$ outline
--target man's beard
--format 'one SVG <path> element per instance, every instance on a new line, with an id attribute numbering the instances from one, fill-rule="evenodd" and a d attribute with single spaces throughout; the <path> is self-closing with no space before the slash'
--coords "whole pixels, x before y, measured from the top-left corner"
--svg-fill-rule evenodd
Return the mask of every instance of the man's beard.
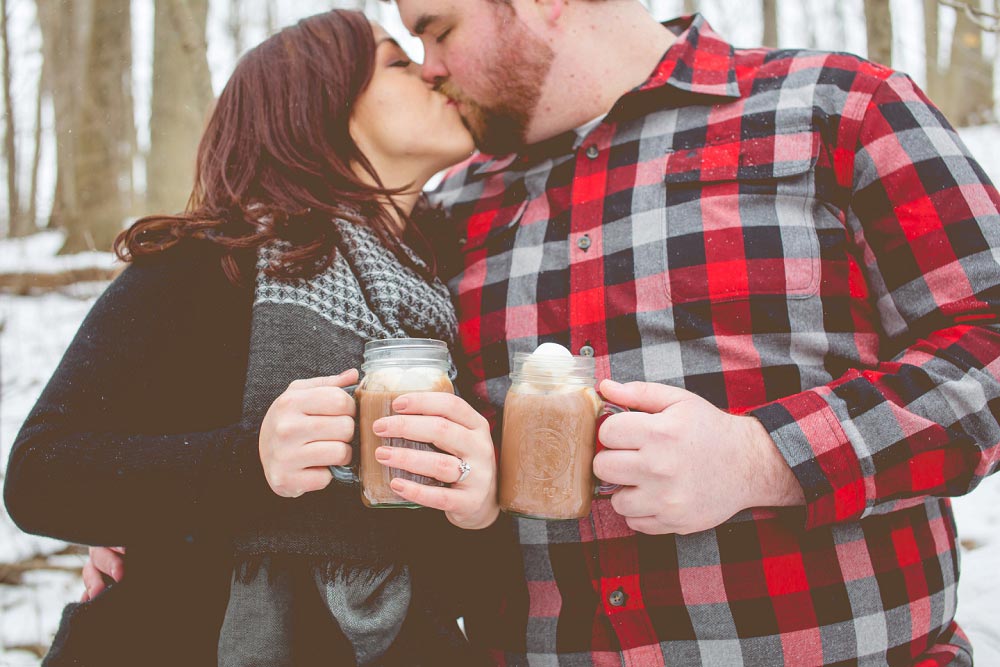
<path id="1" fill-rule="evenodd" d="M 483 89 L 493 91 L 493 102 L 483 103 L 472 100 L 447 80 L 440 87 L 441 92 L 461 104 L 460 109 L 464 122 L 480 151 L 494 156 L 518 152 L 526 146 L 526 134 L 539 102 L 544 82 L 554 57 L 551 47 L 521 28 L 516 35 L 507 34 L 502 37 L 487 69 L 483 74 Z M 510 31 L 515 29 L 511 23 Z"/>

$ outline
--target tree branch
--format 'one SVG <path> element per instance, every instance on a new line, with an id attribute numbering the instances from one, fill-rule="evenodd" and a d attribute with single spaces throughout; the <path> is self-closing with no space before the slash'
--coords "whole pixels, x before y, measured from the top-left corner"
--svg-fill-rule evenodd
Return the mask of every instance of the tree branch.
<path id="1" fill-rule="evenodd" d="M 972 6 L 970 0 L 938 0 L 941 4 L 965 13 L 969 19 L 983 31 L 988 32 L 1000 33 L 1000 13 L 989 12 Z"/>

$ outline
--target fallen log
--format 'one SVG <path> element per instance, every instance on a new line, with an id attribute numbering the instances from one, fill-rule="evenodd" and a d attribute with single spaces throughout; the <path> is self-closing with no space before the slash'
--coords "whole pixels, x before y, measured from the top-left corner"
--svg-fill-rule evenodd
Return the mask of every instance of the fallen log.
<path id="1" fill-rule="evenodd" d="M 16 272 L 0 273 L 0 292 L 19 295 L 34 295 L 58 291 L 79 283 L 90 282 L 108 282 L 114 279 L 123 269 L 124 265 L 110 267 L 85 267 L 69 269 L 53 272 Z"/>

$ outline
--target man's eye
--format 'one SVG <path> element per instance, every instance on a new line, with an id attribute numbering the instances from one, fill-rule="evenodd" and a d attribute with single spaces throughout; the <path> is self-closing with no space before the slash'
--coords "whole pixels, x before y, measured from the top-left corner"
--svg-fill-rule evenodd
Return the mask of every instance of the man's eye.
<path id="1" fill-rule="evenodd" d="M 448 37 L 451 32 L 451 28 L 443 32 L 437 37 L 436 42 L 439 44 L 443 43 L 447 37 Z"/>

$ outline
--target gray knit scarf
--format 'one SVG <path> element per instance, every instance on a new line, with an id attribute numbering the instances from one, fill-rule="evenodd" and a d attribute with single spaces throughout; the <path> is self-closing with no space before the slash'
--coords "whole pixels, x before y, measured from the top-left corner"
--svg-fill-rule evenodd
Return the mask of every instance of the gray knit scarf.
<path id="1" fill-rule="evenodd" d="M 326 608 L 331 623 L 335 623 L 351 645 L 358 665 L 376 665 L 397 636 L 411 601 L 411 581 L 405 558 L 407 529 L 422 511 L 364 509 L 357 485 L 337 479 L 327 489 L 292 500 L 274 497 L 273 504 L 239 531 L 235 542 L 236 562 L 229 603 L 219 642 L 219 667 L 289 667 L 306 662 L 305 656 L 296 656 L 296 620 L 305 608 Z M 436 338 L 453 345 L 457 324 L 447 289 L 439 280 L 428 281 L 396 258 L 370 230 L 335 219 L 340 238 L 333 265 L 308 281 L 280 282 L 258 271 L 244 399 L 244 419 L 258 425 L 274 399 L 295 379 L 336 374 L 349 368 L 361 368 L 364 342 L 376 339 L 411 337 Z M 258 259 L 259 270 L 269 262 L 274 250 L 265 248 Z M 427 268 L 417 255 L 403 247 L 416 266 Z"/>

